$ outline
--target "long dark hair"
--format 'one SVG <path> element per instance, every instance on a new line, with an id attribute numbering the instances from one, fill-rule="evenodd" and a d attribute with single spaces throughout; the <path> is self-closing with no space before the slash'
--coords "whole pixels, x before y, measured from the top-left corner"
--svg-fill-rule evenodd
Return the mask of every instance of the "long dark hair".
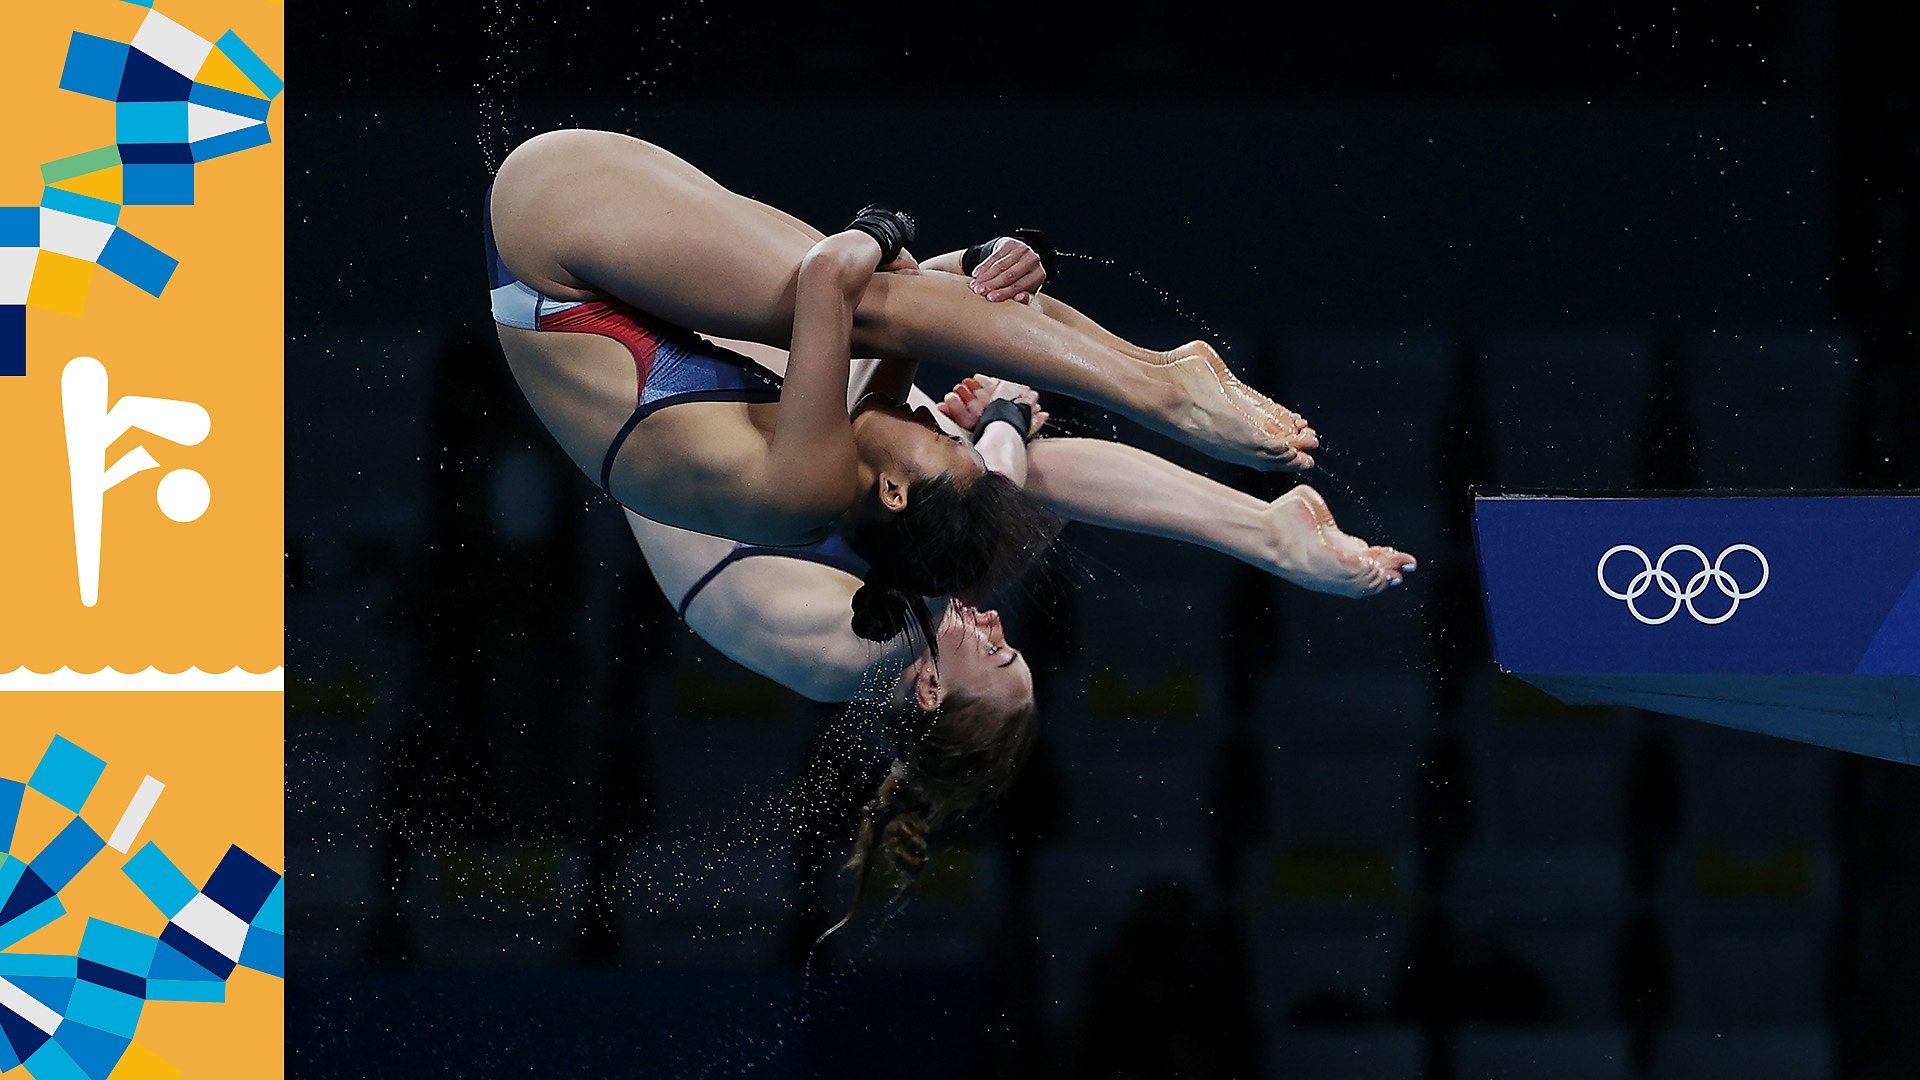
<path id="1" fill-rule="evenodd" d="M 1015 579 L 1044 551 L 1058 530 L 1059 520 L 1006 476 L 989 471 L 965 483 L 946 472 L 911 482 L 903 510 L 882 513 L 876 521 L 849 532 L 849 543 L 872 565 L 866 581 L 852 599 L 854 633 L 871 641 L 888 641 L 911 628 L 918 628 L 931 644 L 935 631 L 922 597 L 954 594 L 977 602 Z"/>
<path id="2" fill-rule="evenodd" d="M 1003 795 L 1029 754 L 1037 728 L 1037 708 L 1030 697 L 1005 714 L 983 700 L 950 695 L 927 723 L 924 713 L 915 718 L 922 731 L 908 736 L 873 797 L 863 807 L 853 852 L 847 866 L 855 872 L 855 891 L 847 913 L 820 936 L 820 941 L 847 925 L 857 912 L 877 863 L 899 874 L 902 888 L 916 880 L 929 858 L 927 843 L 933 832 L 986 807 Z"/>

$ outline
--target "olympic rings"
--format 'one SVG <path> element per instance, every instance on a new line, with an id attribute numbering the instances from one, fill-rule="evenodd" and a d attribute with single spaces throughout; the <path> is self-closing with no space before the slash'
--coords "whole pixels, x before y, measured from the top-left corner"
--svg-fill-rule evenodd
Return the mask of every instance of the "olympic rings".
<path id="1" fill-rule="evenodd" d="M 1601 556 L 1596 568 L 1596 576 L 1601 589 L 1612 599 L 1625 601 L 1633 618 L 1645 625 L 1660 625 L 1674 618 L 1683 606 L 1697 622 L 1710 625 L 1726 622 L 1738 609 L 1741 601 L 1756 597 L 1766 586 L 1770 578 L 1770 567 L 1764 554 L 1752 545 L 1737 544 L 1729 546 L 1710 562 L 1702 550 L 1692 545 L 1678 544 L 1668 548 L 1655 561 L 1635 545 L 1620 544 L 1610 548 Z M 1609 562 L 1615 555 L 1629 552 L 1640 558 L 1644 568 L 1633 576 L 1624 591 L 1614 589 L 1607 581 L 1605 572 Z M 1759 561 L 1761 572 L 1759 582 L 1749 590 L 1743 590 L 1733 574 L 1722 568 L 1726 558 L 1737 552 L 1749 553 Z M 1729 608 L 1718 616 L 1702 615 L 1694 606 L 1694 599 L 1705 593 L 1709 586 L 1715 587 L 1731 601 Z M 1672 602 L 1669 612 L 1651 618 L 1639 610 L 1635 601 L 1656 585 Z M 1678 578 L 1666 569 L 1669 558 L 1683 552 L 1699 560 L 1701 569 L 1690 576 L 1683 588 Z"/>

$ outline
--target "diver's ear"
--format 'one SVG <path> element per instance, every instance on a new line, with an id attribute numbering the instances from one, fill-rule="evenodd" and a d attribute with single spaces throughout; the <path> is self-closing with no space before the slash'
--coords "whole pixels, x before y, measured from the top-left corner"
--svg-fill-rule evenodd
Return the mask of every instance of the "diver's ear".
<path id="1" fill-rule="evenodd" d="M 908 484 L 888 470 L 881 470 L 876 481 L 876 494 L 882 506 L 890 512 L 898 513 L 906 508 L 908 501 Z"/>
<path id="2" fill-rule="evenodd" d="M 925 712 L 933 712 L 939 709 L 945 698 L 945 688 L 939 678 L 935 664 L 929 659 L 923 658 L 917 662 L 913 686 L 914 697 L 920 709 Z"/>

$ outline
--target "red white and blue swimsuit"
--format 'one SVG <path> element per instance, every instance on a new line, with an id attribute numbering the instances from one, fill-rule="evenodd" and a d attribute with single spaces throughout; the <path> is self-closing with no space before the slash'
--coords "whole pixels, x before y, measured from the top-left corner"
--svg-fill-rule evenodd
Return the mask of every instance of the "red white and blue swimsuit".
<path id="1" fill-rule="evenodd" d="M 610 494 L 611 473 L 621 446 L 641 420 L 665 407 L 693 401 L 771 402 L 780 398 L 781 378 L 745 356 L 715 344 L 690 331 L 664 322 L 617 300 L 572 301 L 545 296 L 518 280 L 501 260 L 493 233 L 490 190 L 482 212 L 493 316 L 497 323 L 526 330 L 598 334 L 618 342 L 629 350 L 635 363 L 637 388 L 634 411 L 609 446 L 600 473 L 600 486 Z"/>

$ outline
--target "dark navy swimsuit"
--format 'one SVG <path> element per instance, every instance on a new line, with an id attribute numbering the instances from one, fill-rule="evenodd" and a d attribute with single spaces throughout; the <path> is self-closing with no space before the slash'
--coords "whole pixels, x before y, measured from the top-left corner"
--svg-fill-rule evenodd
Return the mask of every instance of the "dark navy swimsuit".
<path id="1" fill-rule="evenodd" d="M 723 571 L 735 563 L 748 558 L 762 556 L 780 556 L 834 567 L 864 581 L 871 565 L 853 550 L 842 536 L 836 534 L 816 544 L 797 546 L 774 546 L 739 543 L 720 561 L 699 578 L 681 599 L 678 608 L 679 615 L 684 620 L 689 607 L 697 595 Z"/>

